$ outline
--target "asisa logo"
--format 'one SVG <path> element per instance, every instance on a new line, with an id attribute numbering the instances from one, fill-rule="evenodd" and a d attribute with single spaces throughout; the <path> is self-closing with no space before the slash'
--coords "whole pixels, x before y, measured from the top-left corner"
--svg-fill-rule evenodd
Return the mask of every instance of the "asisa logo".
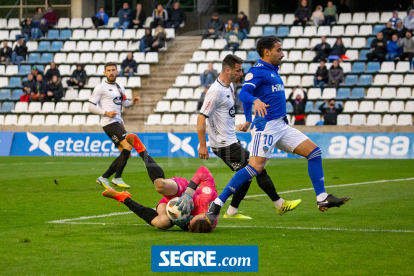
<path id="1" fill-rule="evenodd" d="M 48 141 L 49 137 L 50 136 L 46 136 L 40 139 L 36 136 L 29 132 L 27 132 L 27 137 L 28 141 L 32 144 L 29 149 L 29 152 L 31 152 L 37 149 L 39 149 L 50 156 L 52 155 L 51 148 L 45 143 Z"/>
<path id="2" fill-rule="evenodd" d="M 181 149 L 183 151 L 193 157 L 195 157 L 195 152 L 192 146 L 190 145 L 189 144 L 191 140 L 191 137 L 188 137 L 182 140 L 178 137 L 171 133 L 168 133 L 168 136 L 169 140 L 173 145 L 172 150 L 171 148 L 171 153 L 173 153 Z"/>

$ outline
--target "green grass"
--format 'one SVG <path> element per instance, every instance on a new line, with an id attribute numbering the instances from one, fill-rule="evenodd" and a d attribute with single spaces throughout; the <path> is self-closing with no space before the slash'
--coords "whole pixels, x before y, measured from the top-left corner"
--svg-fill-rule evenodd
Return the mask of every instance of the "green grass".
<path id="1" fill-rule="evenodd" d="M 242 202 L 240 209 L 243 213 L 252 216 L 254 220 L 238 221 L 219 220 L 219 227 L 211 234 L 190 234 L 173 227 L 170 231 L 161 231 L 147 225 L 134 214 L 130 214 L 77 221 L 107 224 L 49 224 L 48 221 L 129 211 L 126 207 L 101 195 L 103 189 L 95 184 L 95 180 L 108 166 L 113 158 L 80 158 L 0 157 L 0 164 L 0 274 L 5 275 L 151 275 L 151 245 L 259 245 L 259 275 L 375 275 L 379 274 L 412 275 L 414 268 L 414 232 L 387 232 L 269 228 L 258 227 L 284 227 L 398 230 L 414 230 L 414 180 L 329 188 L 328 192 L 341 196 L 349 196 L 353 199 L 341 208 L 331 209 L 324 213 L 317 210 L 313 191 L 294 192 L 280 195 L 286 199 L 302 198 L 303 202 L 296 210 L 283 216 L 276 215 L 274 206 L 267 197 L 251 197 Z M 389 179 L 414 178 L 414 160 L 324 160 L 326 186 Z M 307 163 L 305 159 L 295 160 L 271 160 L 267 168 L 279 192 L 312 187 L 307 174 Z M 219 193 L 231 178 L 232 173 L 218 158 L 205 161 L 197 159 L 166 159 L 155 159 L 164 169 L 167 177 L 178 176 L 190 178 L 198 166 L 206 165 L 215 177 Z M 128 162 L 123 178 L 131 187 L 132 198 L 143 205 L 154 207 L 161 197 L 155 190 L 140 159 L 134 158 Z M 253 181 L 248 195 L 264 194 Z M 252 228 L 224 228 L 231 225 L 248 226 Z M 54 184 L 54 179 L 59 179 L 59 185 Z M 162 275 L 179 275 L 184 273 L 175 274 L 166 273 Z"/>

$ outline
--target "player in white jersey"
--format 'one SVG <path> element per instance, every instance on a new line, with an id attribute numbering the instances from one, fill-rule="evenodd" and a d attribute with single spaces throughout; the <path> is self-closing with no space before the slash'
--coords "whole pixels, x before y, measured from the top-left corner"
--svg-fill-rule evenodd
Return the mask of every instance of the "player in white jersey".
<path id="1" fill-rule="evenodd" d="M 243 76 L 241 65 L 244 61 L 235 55 L 227 55 L 222 63 L 222 71 L 217 79 L 210 87 L 205 96 L 204 102 L 197 121 L 199 142 L 200 142 L 199 157 L 207 160 L 209 156 L 205 137 L 206 127 L 209 140 L 209 144 L 213 152 L 225 162 L 233 171 L 237 171 L 245 167 L 249 161 L 249 153 L 246 149 L 242 147 L 236 136 L 235 121 L 235 93 L 233 84 L 239 84 Z M 297 207 L 302 200 L 289 201 L 285 201 L 279 197 L 271 180 L 266 171 L 265 169 L 257 178 L 258 185 L 270 198 L 274 203 L 277 209 L 277 213 L 281 215 Z M 251 180 L 248 180 L 233 196 L 232 202 L 223 218 L 252 219 L 237 213 L 238 208 L 241 201 L 245 196 L 251 184 Z"/>
<path id="2" fill-rule="evenodd" d="M 122 173 L 130 156 L 132 146 L 126 141 L 127 133 L 124 127 L 124 123 L 122 117 L 121 118 L 122 107 L 129 108 L 140 102 L 140 98 L 136 97 L 131 100 L 126 98 L 124 85 L 115 82 L 118 75 L 117 64 L 112 62 L 110 62 L 105 64 L 105 70 L 104 74 L 106 78 L 102 83 L 96 86 L 89 100 L 89 105 L 88 110 L 95 114 L 101 115 L 101 122 L 103 129 L 121 153 L 120 156 L 115 159 L 106 172 L 96 180 L 98 184 L 102 185 L 105 189 L 110 189 L 109 181 L 109 177 L 115 173 L 115 177 L 111 181 L 112 185 L 127 188 L 131 187 L 122 180 Z"/>

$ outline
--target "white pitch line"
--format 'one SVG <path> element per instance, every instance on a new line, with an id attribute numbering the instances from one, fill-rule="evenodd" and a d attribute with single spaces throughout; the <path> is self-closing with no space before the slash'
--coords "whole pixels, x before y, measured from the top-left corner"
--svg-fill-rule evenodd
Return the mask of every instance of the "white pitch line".
<path id="1" fill-rule="evenodd" d="M 73 221 L 82 220 L 105 217 L 121 215 L 130 214 L 134 212 L 116 212 L 118 213 L 113 213 L 101 215 L 90 216 L 78 217 L 80 218 L 65 219 L 52 221 L 46 222 L 49 223 L 65 223 Z"/>

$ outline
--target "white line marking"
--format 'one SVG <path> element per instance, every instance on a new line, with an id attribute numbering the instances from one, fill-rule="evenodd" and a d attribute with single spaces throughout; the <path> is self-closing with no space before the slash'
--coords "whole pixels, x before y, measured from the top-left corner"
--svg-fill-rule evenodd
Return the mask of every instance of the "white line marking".
<path id="1" fill-rule="evenodd" d="M 80 218 L 65 219 L 52 221 L 46 222 L 49 223 L 65 223 L 73 221 L 82 220 L 105 217 L 121 215 L 130 214 L 134 212 L 116 212 L 118 213 L 113 213 L 101 215 L 90 216 L 78 217 Z"/>

